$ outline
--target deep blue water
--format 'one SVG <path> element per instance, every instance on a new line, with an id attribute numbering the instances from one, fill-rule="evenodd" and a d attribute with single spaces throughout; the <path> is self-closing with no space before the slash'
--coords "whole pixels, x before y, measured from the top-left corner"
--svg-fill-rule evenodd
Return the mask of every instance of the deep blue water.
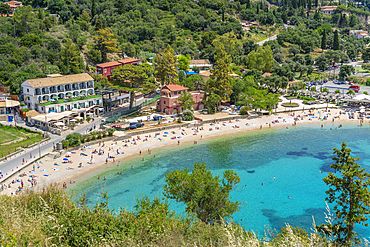
<path id="1" fill-rule="evenodd" d="M 322 180 L 331 170 L 330 165 L 332 163 L 333 147 L 339 148 L 344 140 L 352 151 L 352 155 L 361 159 L 358 163 L 370 173 L 370 143 L 369 138 L 370 128 L 366 127 L 348 126 L 332 130 L 328 127 L 321 130 L 318 125 L 285 129 L 267 130 L 219 138 L 184 147 L 174 147 L 156 152 L 157 158 L 146 156 L 145 161 L 139 160 L 128 161 L 128 165 L 116 166 L 106 171 L 99 173 L 101 177 L 105 176 L 107 180 L 98 179 L 94 176 L 75 185 L 73 189 L 77 196 L 81 195 L 85 192 L 89 199 L 88 203 L 92 207 L 98 200 L 98 193 L 104 189 L 108 191 L 110 208 L 118 209 L 122 207 L 132 211 L 136 198 L 141 195 L 161 196 L 164 183 L 164 174 L 177 169 L 192 168 L 194 162 L 200 162 L 204 161 L 214 174 L 221 174 L 226 169 L 233 169 L 241 178 L 241 182 L 231 193 L 232 199 L 247 203 L 242 204 L 239 211 L 233 215 L 234 221 L 243 225 L 246 229 L 250 229 L 262 236 L 266 229 L 280 229 L 287 223 L 293 226 L 299 226 L 311 232 L 313 215 L 317 224 L 324 223 L 325 201 L 325 192 L 328 188 Z M 185 206 L 172 200 L 170 208 L 182 214 Z M 355 230 L 365 237 L 370 237 L 370 229 L 359 225 Z M 122 171 L 121 176 L 116 173 Z"/>

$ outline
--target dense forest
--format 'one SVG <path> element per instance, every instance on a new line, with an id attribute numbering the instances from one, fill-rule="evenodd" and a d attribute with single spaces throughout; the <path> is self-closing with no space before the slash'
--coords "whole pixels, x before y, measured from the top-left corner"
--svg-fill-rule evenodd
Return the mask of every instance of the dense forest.
<path id="1" fill-rule="evenodd" d="M 20 94 L 20 84 L 28 78 L 43 77 L 47 74 L 58 73 L 65 74 L 87 72 L 93 72 L 97 63 L 109 61 L 125 55 L 138 58 L 142 61 L 146 61 L 169 45 L 179 54 L 188 55 L 193 58 L 203 58 L 215 63 L 215 39 L 223 43 L 235 66 L 233 70 L 238 73 L 240 68 L 256 68 L 251 55 L 248 60 L 248 55 L 253 51 L 261 55 L 255 42 L 278 33 L 277 41 L 270 41 L 265 43 L 273 53 L 274 64 L 261 72 L 272 72 L 277 76 L 292 80 L 294 72 L 312 71 L 307 66 L 311 67 L 318 56 L 323 69 L 328 65 L 333 54 L 305 56 L 321 48 L 323 32 L 325 33 L 326 45 L 323 49 L 346 51 L 342 56 L 334 56 L 335 62 L 346 61 L 359 55 L 367 42 L 348 35 L 350 29 L 365 29 L 360 23 L 359 14 L 367 15 L 367 5 L 357 8 L 349 2 L 348 7 L 341 5 L 330 15 L 323 15 L 316 1 L 284 1 L 274 2 L 242 0 L 230 1 L 219 0 L 215 1 L 205 0 L 196 1 L 188 0 L 157 1 L 135 0 L 124 1 L 120 0 L 101 1 L 97 0 L 81 0 L 77 1 L 63 0 L 50 1 L 40 0 L 23 1 L 25 6 L 17 9 L 13 17 L 7 17 L 7 8 L 0 4 L 0 11 L 4 14 L 0 19 L 0 82 L 7 86 L 12 94 Z M 255 21 L 259 22 L 259 27 L 244 32 L 240 20 Z M 339 46 L 334 48 L 334 30 L 340 30 Z M 294 25 L 295 28 L 284 29 L 283 23 Z M 102 86 L 97 82 L 97 88 Z"/>

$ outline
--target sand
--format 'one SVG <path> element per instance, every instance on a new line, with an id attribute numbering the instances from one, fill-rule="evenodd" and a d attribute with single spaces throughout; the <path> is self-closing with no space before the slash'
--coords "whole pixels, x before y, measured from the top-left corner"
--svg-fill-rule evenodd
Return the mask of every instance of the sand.
<path id="1" fill-rule="evenodd" d="M 5 189 L 0 194 L 17 195 L 16 191 L 22 188 L 21 192 L 27 189 L 37 190 L 56 182 L 61 188 L 67 187 L 72 183 L 78 182 L 94 175 L 98 176 L 99 172 L 113 166 L 120 162 L 120 165 L 125 166 L 125 162 L 129 160 L 155 154 L 156 150 L 168 147 L 188 145 L 196 145 L 200 142 L 225 135 L 235 135 L 251 131 L 257 131 L 268 128 L 292 128 L 304 124 L 316 124 L 319 129 L 322 124 L 324 128 L 337 128 L 340 124 L 351 123 L 361 124 L 356 112 L 353 119 L 348 119 L 348 115 L 340 115 L 341 109 L 331 109 L 327 111 L 321 109 L 309 112 L 308 110 L 291 113 L 281 113 L 268 116 L 265 116 L 250 120 L 246 119 L 218 122 L 211 124 L 203 124 L 203 129 L 189 128 L 179 128 L 177 127 L 159 132 L 161 134 L 156 137 L 156 133 L 150 133 L 133 138 L 117 141 L 103 141 L 99 144 L 92 145 L 86 144 L 86 147 L 72 152 L 64 152 L 59 158 L 55 159 L 50 155 L 43 158 L 36 163 L 25 168 L 19 173 L 15 174 L 4 182 Z M 99 152 L 99 150 L 104 151 L 104 154 L 91 153 L 95 150 Z M 319 118 L 327 117 L 327 120 L 320 120 Z M 165 137 L 164 132 L 169 132 Z M 364 123 L 369 124 L 368 119 Z"/>

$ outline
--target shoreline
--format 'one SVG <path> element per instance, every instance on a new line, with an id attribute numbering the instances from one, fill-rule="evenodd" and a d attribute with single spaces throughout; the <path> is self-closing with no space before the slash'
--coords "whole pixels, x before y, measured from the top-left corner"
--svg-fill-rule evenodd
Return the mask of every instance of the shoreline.
<path id="1" fill-rule="evenodd" d="M 338 115 L 344 110 L 336 109 L 328 109 L 331 111 L 315 110 L 313 112 L 314 116 L 308 116 L 309 110 L 303 111 L 275 114 L 252 119 L 242 119 L 230 121 L 224 121 L 214 124 L 205 124 L 202 126 L 204 130 L 196 130 L 196 128 L 181 128 L 181 130 L 177 127 L 160 132 L 162 141 L 156 140 L 154 132 L 148 133 L 133 142 L 133 137 L 131 137 L 130 144 L 126 143 L 127 139 L 116 141 L 100 142 L 105 144 L 104 148 L 96 144 L 92 145 L 86 149 L 77 149 L 75 154 L 69 154 L 74 163 L 60 164 L 67 153 L 63 153 L 60 158 L 55 159 L 48 157 L 42 158 L 34 174 L 36 177 L 37 187 L 24 186 L 37 191 L 51 184 L 55 183 L 60 185 L 65 183 L 67 188 L 71 182 L 73 185 L 75 181 L 80 182 L 94 176 L 99 176 L 99 172 L 106 171 L 120 163 L 121 168 L 128 168 L 128 162 L 141 157 L 145 158 L 149 155 L 155 155 L 156 151 L 170 148 L 174 148 L 178 145 L 183 146 L 197 145 L 205 140 L 207 141 L 229 135 L 237 135 L 255 132 L 259 130 L 264 131 L 271 129 L 295 128 L 300 126 L 318 124 L 318 130 L 322 124 L 326 128 L 330 127 L 335 128 L 341 124 L 355 124 L 361 121 L 358 119 L 348 119 L 347 115 Z M 6 194 L 10 195 L 14 193 L 21 180 L 26 180 L 29 173 L 32 167 L 21 170 L 26 176 L 19 178 L 19 174 L 14 175 L 7 181 L 18 180 L 11 187 L 4 190 L 0 194 Z M 115 161 L 104 162 L 105 158 L 105 154 L 110 152 L 115 156 Z M 97 150 L 100 148 L 104 150 L 104 154 L 100 156 L 91 154 L 91 150 Z M 316 116 L 319 111 L 322 117 L 327 116 L 327 120 L 319 120 Z M 94 164 L 87 164 L 90 156 L 95 156 Z M 117 150 L 125 154 L 116 155 Z M 78 163 L 82 163 L 82 168 L 77 167 Z M 130 145 L 129 147 L 123 147 L 124 143 Z M 53 164 L 58 162 L 58 168 Z M 333 122 L 332 118 L 337 118 L 340 117 Z M 165 138 L 164 132 L 168 132 Z M 62 168 L 68 167 L 68 171 Z M 147 153 L 150 148 L 151 154 Z M 131 144 L 136 142 L 136 146 Z M 171 134 L 174 130 L 175 134 Z M 85 154 L 81 157 L 81 153 Z"/>

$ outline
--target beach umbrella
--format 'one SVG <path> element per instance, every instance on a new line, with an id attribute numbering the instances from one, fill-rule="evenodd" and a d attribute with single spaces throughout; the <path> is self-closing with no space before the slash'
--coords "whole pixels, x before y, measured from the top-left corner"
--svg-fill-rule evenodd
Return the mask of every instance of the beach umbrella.
<path id="1" fill-rule="evenodd" d="M 68 158 L 63 158 L 64 161 L 68 161 Z"/>

